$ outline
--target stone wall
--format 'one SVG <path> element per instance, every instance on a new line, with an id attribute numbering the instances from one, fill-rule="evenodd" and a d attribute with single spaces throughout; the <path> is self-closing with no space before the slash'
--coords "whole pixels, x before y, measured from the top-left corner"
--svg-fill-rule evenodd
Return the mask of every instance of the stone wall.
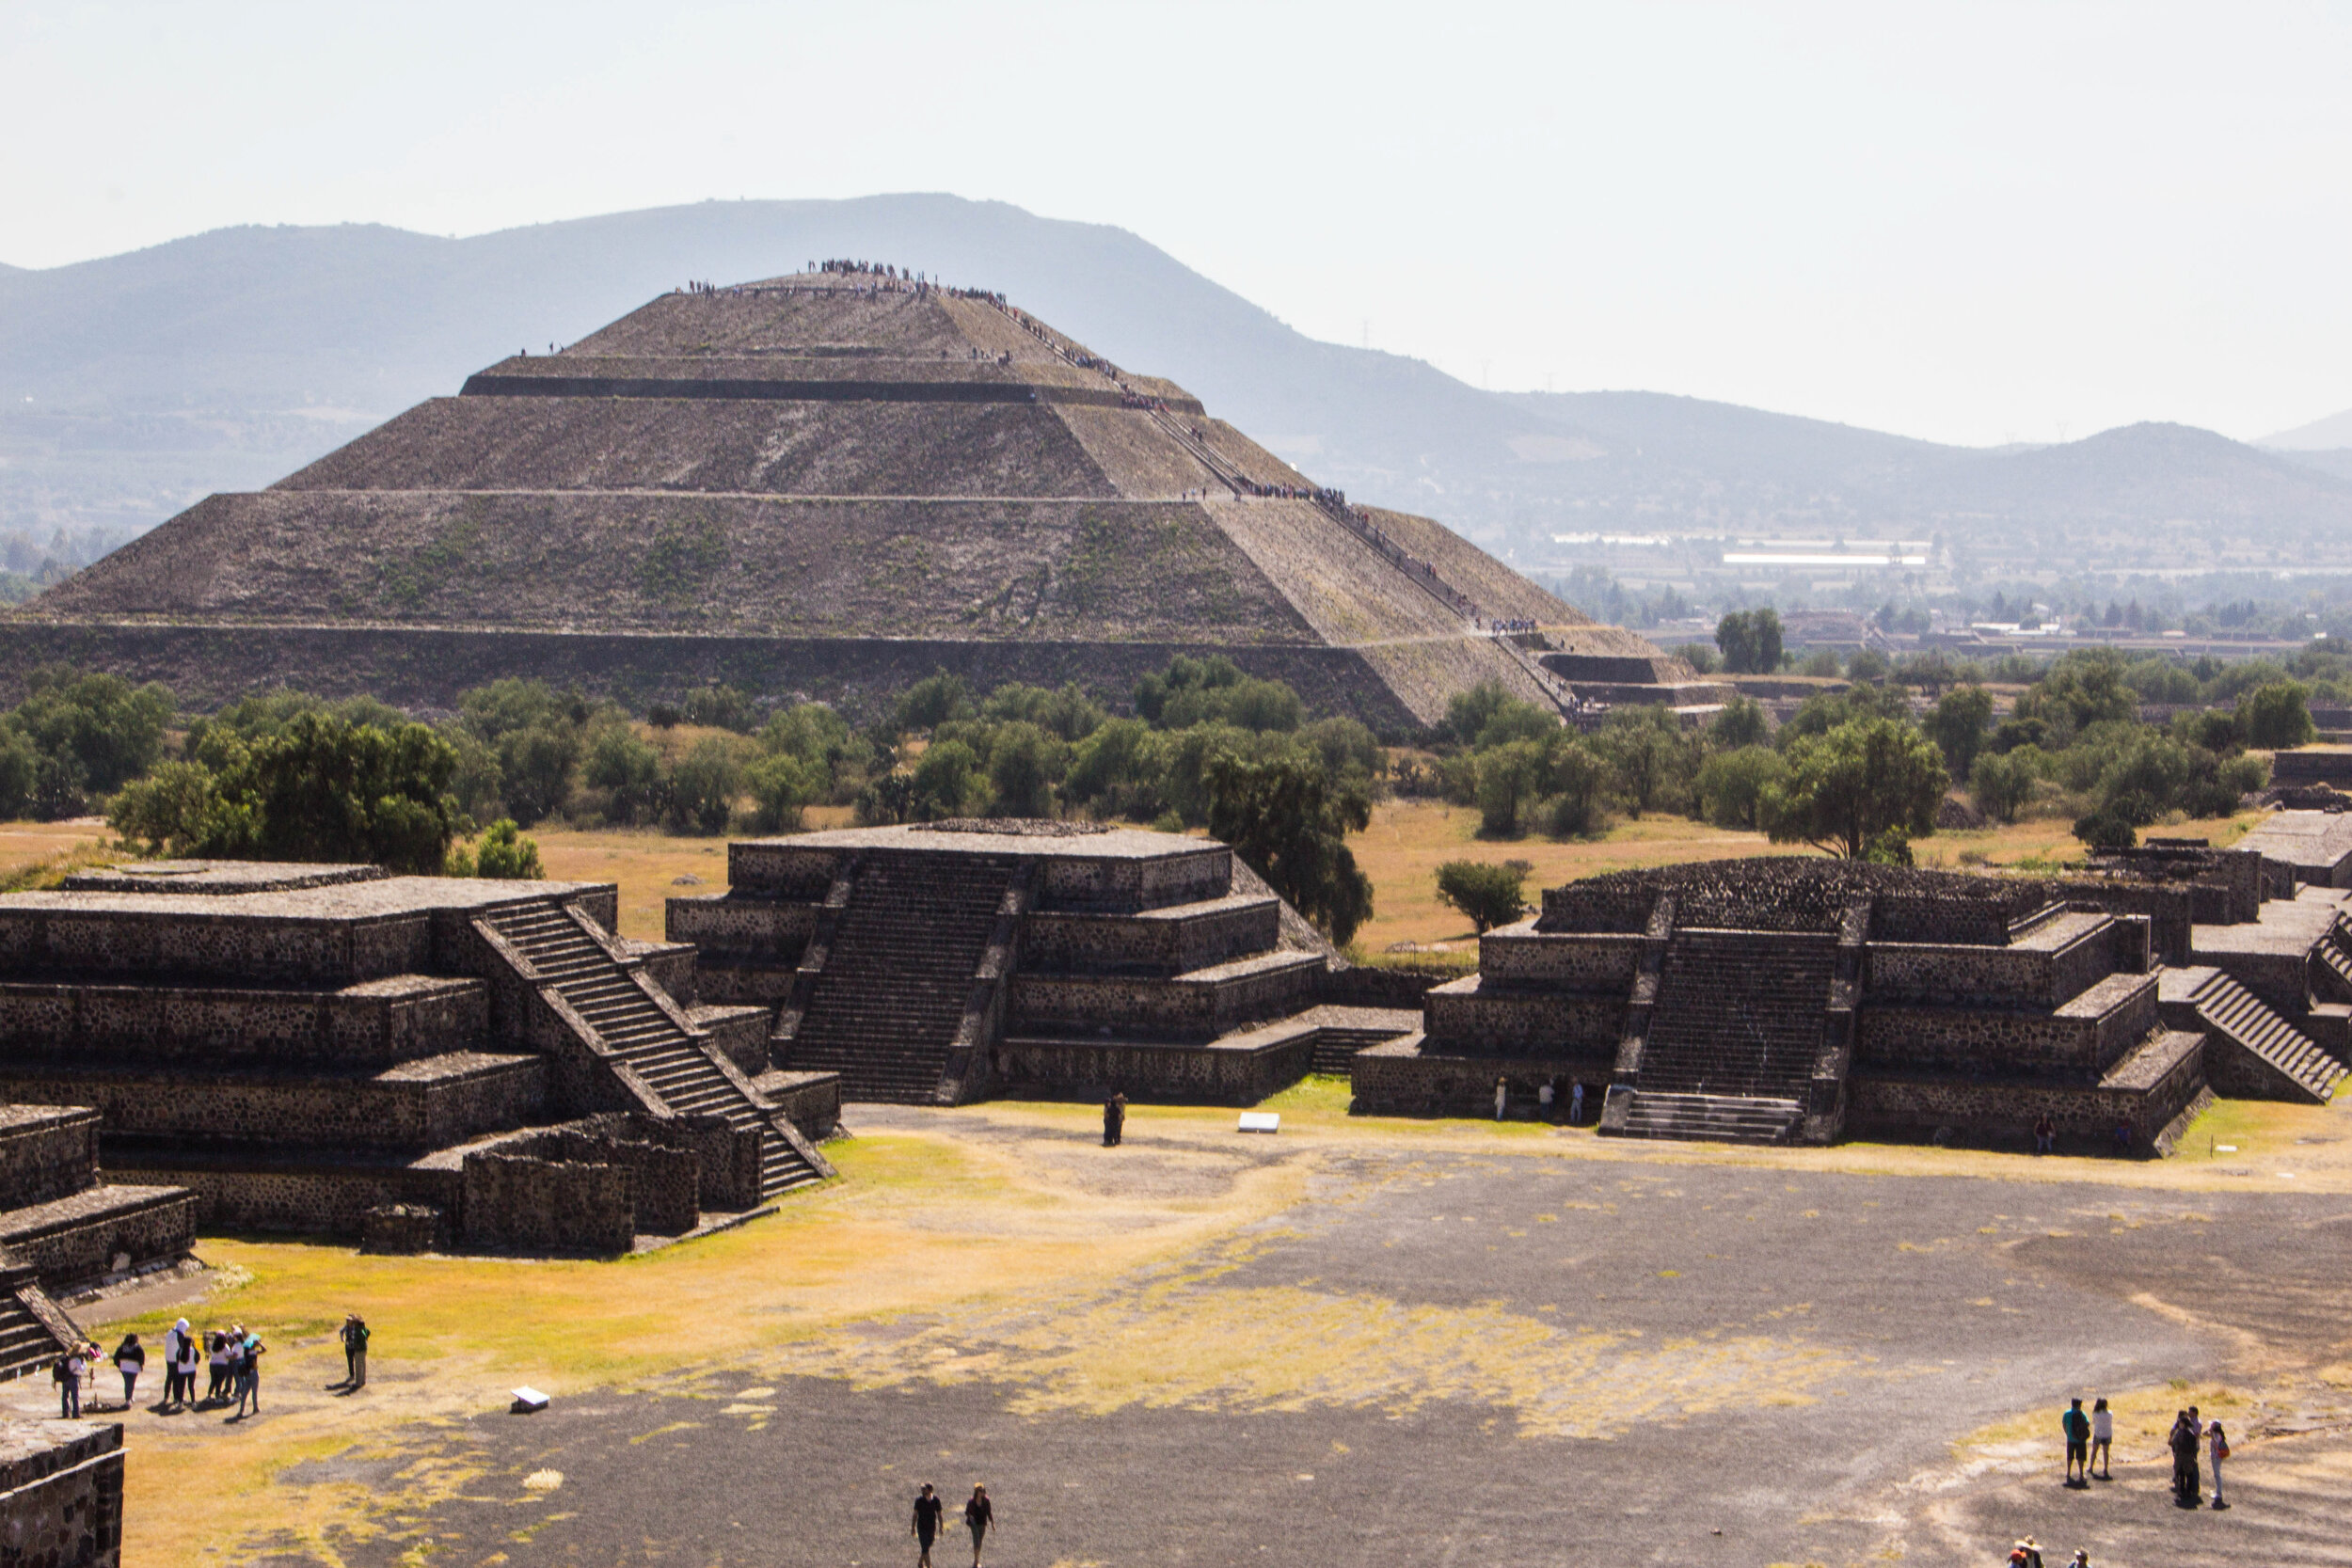
<path id="1" fill-rule="evenodd" d="M 109 1133 L 313 1144 L 343 1148 L 426 1149 L 521 1122 L 541 1110 L 548 1098 L 547 1064 L 538 1057 L 469 1053 L 409 1064 L 373 1075 L 305 1077 L 103 1068 L 75 1072 L 24 1064 L 0 1066 L 0 1094 L 31 1102 L 92 1105 L 101 1111 Z"/>
<path id="2" fill-rule="evenodd" d="M 25 1568 L 120 1568 L 123 1482 L 122 1424 L 116 1422 L 46 1420 L 0 1422 L 0 1563 Z"/>
<path id="3" fill-rule="evenodd" d="M 2057 1007 L 2066 1003 L 2114 970 L 2114 940 L 2105 924 L 2083 931 L 2057 950 L 2034 946 L 1981 946 L 1870 942 L 1866 948 L 1867 990 L 1872 1004 L 1905 1002 L 1982 1003 L 2021 1007 Z"/>
<path id="4" fill-rule="evenodd" d="M 478 1196 L 501 1203 L 541 1190 L 533 1180 L 511 1168 L 514 1162 L 529 1161 L 564 1172 L 573 1164 L 608 1167 L 629 1172 L 628 1218 L 635 1232 L 674 1236 L 694 1229 L 700 1219 L 700 1163 L 692 1149 L 652 1139 L 633 1117 L 596 1117 L 501 1141 L 495 1148 L 467 1156 L 466 1207 L 460 1223 L 469 1242 L 492 1233 L 513 1237 L 538 1220 L 499 1212 L 478 1216 L 472 1207 Z M 498 1166 L 501 1179 L 477 1184 L 476 1164 Z M 551 1192 L 574 1180 L 567 1174 L 554 1178 Z M 596 1223 L 619 1223 L 619 1216 L 600 1216 Z"/>
<path id="5" fill-rule="evenodd" d="M 207 1230 L 242 1230 L 358 1237 L 373 1209 L 404 1203 L 426 1203 L 453 1212 L 461 1198 L 457 1169 L 326 1161 L 290 1161 L 264 1167 L 233 1168 L 188 1157 L 187 1151 L 167 1151 L 132 1163 L 132 1157 L 117 1156 L 110 1159 L 110 1176 L 175 1184 L 195 1193 L 197 1223 Z"/>
<path id="6" fill-rule="evenodd" d="M 707 1032 L 707 1043 L 746 1077 L 755 1077 L 768 1070 L 770 1064 L 770 1032 L 773 1017 L 766 1006 L 701 1006 L 690 1010 L 689 1016 L 695 1028 Z"/>
<path id="7" fill-rule="evenodd" d="M 1164 1100 L 1188 1103 L 1252 1104 L 1303 1078 L 1312 1066 L 1315 1032 L 1302 1029 L 1255 1049 L 1028 1037 L 1008 1039 L 993 1053 L 997 1081 L 1007 1092 L 1096 1098 L 1115 1088 L 1136 1100 Z"/>
<path id="8" fill-rule="evenodd" d="M 480 981 L 404 974 L 329 990 L 72 981 L 0 983 L 0 1049 L 40 1053 L 70 1040 L 76 1055 L 133 1053 L 148 1061 L 187 1058 L 214 1068 L 231 1061 L 284 1066 L 374 1067 L 472 1046 L 489 1032 L 488 995 Z"/>
<path id="9" fill-rule="evenodd" d="M 1613 992 L 1621 1001 L 1632 987 L 1639 967 L 1644 940 L 1639 934 L 1539 933 L 1532 921 L 1486 933 L 1480 940 L 1480 974 L 1498 982 L 1553 986 L 1575 990 Z"/>
<path id="10" fill-rule="evenodd" d="M 83 1190 L 91 1184 L 99 1161 L 100 1115 L 94 1108 L 58 1106 L 37 1113 L 15 1115 L 0 1126 L 0 1210 L 14 1209 L 50 1201 Z"/>
<path id="11" fill-rule="evenodd" d="M 779 1072 L 763 1080 L 759 1087 L 806 1139 L 818 1143 L 834 1134 L 840 1123 L 840 1076 L 833 1072 Z"/>
<path id="12" fill-rule="evenodd" d="M 282 981 L 336 987 L 432 970 L 433 922 L 422 912 L 364 920 L 325 920 L 239 914 L 194 918 L 184 911 L 16 907 L 0 912 L 0 972 L 58 974 L 97 971 L 215 980 L 226 976 L 255 982 Z"/>
<path id="13" fill-rule="evenodd" d="M 1222 897 L 1232 885 L 1232 850 L 1213 843 L 1196 853 L 1093 859 L 1058 853 L 1045 860 L 1038 891 L 1038 906 L 1044 909 L 1143 910 Z"/>
<path id="14" fill-rule="evenodd" d="M 1537 1102 L 1540 1086 L 1549 1081 L 1555 1088 L 1555 1114 L 1565 1118 L 1571 1085 L 1581 1081 L 1586 1086 L 1586 1120 L 1596 1117 L 1614 1062 L 1581 1056 L 1483 1057 L 1454 1054 L 1424 1054 L 1417 1039 L 1367 1047 L 1351 1060 L 1352 1113 L 1360 1115 L 1492 1117 L 1497 1079 L 1507 1082 L 1511 1107 L 1519 1114 Z"/>
<path id="15" fill-rule="evenodd" d="M 564 1162 L 479 1150 L 464 1158 L 460 1235 L 467 1246 L 495 1250 L 615 1256 L 629 1253 L 635 1242 L 637 1171 L 627 1164 Z"/>
<path id="16" fill-rule="evenodd" d="M 1084 911 L 1034 911 L 1024 920 L 1021 937 L 1022 965 L 1031 971 L 1166 975 L 1203 968 L 1276 946 L 1279 938 L 1279 904 L 1272 898 L 1253 901 L 1222 900 L 1196 913 L 1157 915 Z"/>
<path id="17" fill-rule="evenodd" d="M 1898 1073 L 1857 1068 L 1848 1080 L 1848 1128 L 1856 1132 L 1946 1126 L 1980 1131 L 2026 1131 L 2046 1114 L 2062 1135 L 2108 1142 L 2121 1123 L 2132 1124 L 2134 1151 L 2144 1154 L 2167 1152 L 2183 1118 L 2205 1096 L 2202 1037 L 2193 1034 L 2162 1036 L 2146 1081 L 2125 1085 L 2060 1085 L 1991 1081 L 1956 1075 Z"/>
<path id="18" fill-rule="evenodd" d="M 1627 1017 L 1627 994 L 1527 991 L 1488 986 L 1483 975 L 1435 989 L 1424 999 L 1425 1029 L 1435 1050 L 1466 1054 L 1592 1058 L 1613 1062 Z"/>
<path id="19" fill-rule="evenodd" d="M 1017 972 L 1010 980 L 1008 1031 L 1063 1032 L 1111 1027 L 1128 1038 L 1205 1039 L 1236 1026 L 1311 1006 L 1324 965 L 1320 958 L 1307 955 L 1290 955 L 1236 974 L 1207 973 L 1170 978 L 1045 974 Z"/>
<path id="20" fill-rule="evenodd" d="M 169 1187 L 99 1186 L 56 1200 L 35 1211 L 17 1211 L 4 1216 L 6 1250 L 38 1272 L 45 1287 L 62 1289 L 97 1280 L 116 1271 L 116 1259 L 126 1258 L 131 1265 L 182 1258 L 193 1244 L 198 1202 L 191 1195 Z"/>
<path id="21" fill-rule="evenodd" d="M 797 964 L 816 927 L 818 901 L 762 896 L 738 889 L 732 894 L 670 897 L 665 903 L 665 933 L 672 942 L 694 943 L 707 958 L 712 954 L 747 955 L 789 966 Z M 731 866 L 735 859 L 739 845 L 730 845 Z M 825 889 L 818 887 L 816 897 L 820 899 Z"/>
<path id="22" fill-rule="evenodd" d="M 1910 1006 L 1868 1000 L 1859 1012 L 1856 1062 L 1895 1068 L 1954 1069 L 2010 1078 L 2042 1078 L 2093 1082 L 2156 1023 L 2156 984 L 2151 976 L 2111 975 L 2056 1011 Z"/>

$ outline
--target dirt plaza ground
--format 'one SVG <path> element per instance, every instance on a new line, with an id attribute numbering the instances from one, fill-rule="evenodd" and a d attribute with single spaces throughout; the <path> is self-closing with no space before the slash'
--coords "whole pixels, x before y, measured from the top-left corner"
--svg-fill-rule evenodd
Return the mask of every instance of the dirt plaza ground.
<path id="1" fill-rule="evenodd" d="M 1142 1108 L 1122 1149 L 1104 1150 L 1089 1107 L 1006 1102 L 951 1112 L 854 1107 L 841 1181 L 747 1227 L 619 1264 L 362 1258 L 342 1247 L 212 1238 L 213 1296 L 189 1315 L 257 1324 L 276 1352 L 260 1420 L 131 1414 L 130 1560 L 144 1562 L 875 1564 L 914 1560 L 904 1514 L 922 1480 L 958 1498 L 985 1480 L 1003 1515 L 993 1563 L 1249 1563 L 1315 1558 L 1436 1565 L 1565 1557 L 1725 1564 L 1994 1561 L 2019 1532 L 2105 1563 L 2352 1561 L 2341 1511 L 2352 1489 L 2352 1132 L 2342 1111 L 2227 1107 L 2185 1159 L 2149 1164 L 1872 1146 L 1804 1152 L 1629 1145 L 1534 1126 L 1351 1119 L 1340 1085 L 1321 1080 L 1286 1094 L 1280 1135 L 1239 1135 L 1231 1112 Z M 2193 1400 L 2237 1433 L 2228 1514 L 2170 1509 L 2158 1441 L 2176 1406 Z M 2120 1402 L 2117 1481 L 2083 1494 L 2060 1488 L 2055 1417 L 2074 1391 Z M 365 1395 L 338 1399 L 333 1326 L 350 1306 L 377 1325 L 376 1374 Z M 505 1390 L 529 1382 L 557 1396 L 542 1416 L 506 1414 Z M 182 1308 L 152 1302 L 135 1325 L 155 1334 Z"/>

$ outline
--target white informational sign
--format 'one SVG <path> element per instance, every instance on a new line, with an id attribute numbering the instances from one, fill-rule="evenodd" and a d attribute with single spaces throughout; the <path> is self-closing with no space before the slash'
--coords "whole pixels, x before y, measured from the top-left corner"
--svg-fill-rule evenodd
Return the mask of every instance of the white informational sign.
<path id="1" fill-rule="evenodd" d="M 1280 1118 L 1279 1113 L 1243 1112 L 1239 1118 L 1239 1131 L 1245 1132 L 1275 1133 L 1279 1132 Z"/>

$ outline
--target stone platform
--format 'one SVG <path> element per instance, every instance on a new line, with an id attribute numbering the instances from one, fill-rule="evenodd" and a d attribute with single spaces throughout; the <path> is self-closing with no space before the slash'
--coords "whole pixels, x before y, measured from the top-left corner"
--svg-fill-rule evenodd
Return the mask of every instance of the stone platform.
<path id="1" fill-rule="evenodd" d="M 1331 956 L 1216 841 L 1089 824 L 991 819 L 825 832 L 731 845 L 727 894 L 670 899 L 667 935 L 700 950 L 702 992 L 776 1007 L 771 1058 L 780 1067 L 840 1071 L 850 1099 L 955 1104 L 1003 1087 L 1045 1094 L 1106 1093 L 1249 1103 L 1308 1073 L 1331 1031 L 1310 1018 Z"/>

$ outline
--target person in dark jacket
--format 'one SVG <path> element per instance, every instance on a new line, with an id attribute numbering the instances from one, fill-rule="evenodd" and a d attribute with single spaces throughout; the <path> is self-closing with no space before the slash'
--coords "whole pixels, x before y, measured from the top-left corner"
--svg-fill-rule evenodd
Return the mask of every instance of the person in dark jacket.
<path id="1" fill-rule="evenodd" d="M 1118 1147 L 1121 1143 L 1127 1101 L 1124 1094 L 1114 1090 L 1104 1101 L 1103 1108 L 1104 1147 Z"/>
<path id="2" fill-rule="evenodd" d="M 2168 1440 L 2173 1458 L 2173 1476 L 2176 1506 L 2194 1509 L 2201 1504 L 2201 1481 L 2200 1474 L 2198 1450 L 2201 1426 L 2193 1408 L 2179 1412 Z"/>
<path id="3" fill-rule="evenodd" d="M 980 1568 L 984 1536 L 993 1523 L 993 1505 L 983 1484 L 975 1483 L 971 1497 L 964 1507 L 964 1521 L 971 1534 L 973 1546 L 973 1568 Z"/>
<path id="4" fill-rule="evenodd" d="M 914 1502 L 911 1533 L 917 1539 L 920 1549 L 917 1568 L 930 1568 L 930 1550 L 938 1533 L 945 1502 L 937 1497 L 932 1483 L 924 1483 Z"/>
<path id="5" fill-rule="evenodd" d="M 128 1333 L 113 1354 L 113 1363 L 122 1378 L 124 1390 L 123 1408 L 128 1412 L 134 1401 L 135 1384 L 144 1367 L 146 1353 L 135 1333 Z"/>

